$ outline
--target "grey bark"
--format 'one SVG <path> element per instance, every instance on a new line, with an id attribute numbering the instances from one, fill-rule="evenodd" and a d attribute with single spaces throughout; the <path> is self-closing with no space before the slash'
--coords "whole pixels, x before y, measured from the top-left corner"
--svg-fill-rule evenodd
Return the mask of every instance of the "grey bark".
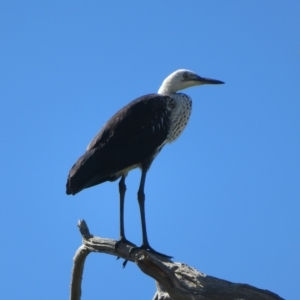
<path id="1" fill-rule="evenodd" d="M 220 300 L 275 300 L 284 299 L 267 290 L 263 290 L 246 284 L 233 283 L 228 281 L 209 276 L 183 263 L 174 262 L 164 257 L 154 255 L 144 250 L 137 250 L 130 254 L 131 245 L 119 244 L 116 252 L 115 245 L 117 241 L 98 237 L 91 235 L 85 221 L 80 219 L 78 226 L 83 239 L 83 243 L 75 253 L 72 273 L 70 295 L 70 300 L 81 300 L 81 284 L 85 260 L 87 256 L 90 252 L 97 252 L 110 254 L 124 259 L 125 264 L 129 261 L 136 263 L 142 272 L 155 279 L 156 281 L 157 290 L 153 298 L 153 300 Z"/>

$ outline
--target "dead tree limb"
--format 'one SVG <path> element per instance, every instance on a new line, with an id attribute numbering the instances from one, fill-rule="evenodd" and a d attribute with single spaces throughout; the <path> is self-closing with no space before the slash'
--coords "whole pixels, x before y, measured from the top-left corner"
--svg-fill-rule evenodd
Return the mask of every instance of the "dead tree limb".
<path id="1" fill-rule="evenodd" d="M 118 251 L 115 250 L 115 245 L 117 241 L 114 240 L 101 238 L 91 235 L 85 221 L 82 220 L 78 222 L 78 226 L 83 239 L 83 243 L 75 253 L 71 281 L 70 300 L 81 300 L 81 284 L 85 260 L 87 256 L 90 252 L 98 252 L 105 253 L 125 259 L 124 267 L 127 261 L 135 262 L 143 272 L 156 280 L 157 291 L 152 300 L 230 300 L 234 299 L 245 300 L 277 300 L 284 299 L 267 290 L 263 290 L 246 284 L 242 284 L 234 283 L 206 275 L 183 263 L 173 262 L 167 258 L 151 254 L 144 250 L 138 250 L 130 254 L 132 245 L 118 244 Z"/>

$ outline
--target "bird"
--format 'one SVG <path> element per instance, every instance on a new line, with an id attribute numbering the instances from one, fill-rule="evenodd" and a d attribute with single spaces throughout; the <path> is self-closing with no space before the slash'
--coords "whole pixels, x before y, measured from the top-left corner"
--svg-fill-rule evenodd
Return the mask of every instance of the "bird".
<path id="1" fill-rule="evenodd" d="M 194 72 L 186 69 L 179 69 L 168 76 L 162 83 L 157 93 L 147 94 L 136 99 L 125 106 L 109 119 L 88 146 L 84 154 L 78 159 L 69 172 L 66 187 L 66 194 L 74 195 L 87 188 L 109 181 L 115 181 L 119 179 L 120 211 L 120 237 L 115 247 L 121 243 L 133 244 L 125 237 L 124 220 L 124 205 L 126 188 L 125 181 L 127 174 L 136 167 L 141 169 L 141 177 L 137 195 L 140 213 L 142 232 L 142 245 L 133 249 L 143 249 L 155 254 L 170 257 L 153 249 L 149 244 L 146 227 L 145 212 L 145 195 L 144 190 L 147 172 L 155 158 L 166 144 L 173 142 L 181 135 L 189 120 L 192 108 L 192 101 L 189 96 L 178 91 L 191 87 L 207 84 L 223 84 L 223 81 L 201 77 Z"/>

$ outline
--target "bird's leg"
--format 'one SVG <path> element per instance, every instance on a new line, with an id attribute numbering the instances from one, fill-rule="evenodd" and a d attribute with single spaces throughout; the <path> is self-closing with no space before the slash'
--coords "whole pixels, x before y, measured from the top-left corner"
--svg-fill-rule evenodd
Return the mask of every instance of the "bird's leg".
<path id="1" fill-rule="evenodd" d="M 126 241 L 125 235 L 124 224 L 124 205 L 126 188 L 125 181 L 125 176 L 122 176 L 120 182 L 119 180 L 119 185 L 120 203 L 120 240 L 121 240 L 125 239 Z"/>
<path id="2" fill-rule="evenodd" d="M 142 172 L 140 184 L 138 192 L 138 199 L 140 210 L 141 221 L 142 227 L 142 236 L 143 240 L 142 247 L 149 248 L 150 248 L 150 246 L 148 240 L 146 228 L 145 213 L 145 197 L 144 190 L 146 175 L 147 171 L 146 171 L 142 169 Z"/>
<path id="3" fill-rule="evenodd" d="M 144 249 L 152 253 L 159 255 L 164 256 L 168 258 L 173 258 L 171 257 L 166 255 L 158 252 L 153 249 L 150 245 L 148 241 L 146 226 L 145 215 L 145 197 L 144 190 L 145 182 L 147 171 L 147 169 L 143 168 L 142 171 L 141 179 L 139 188 L 138 193 L 138 199 L 140 210 L 142 229 L 142 240 L 143 238 L 142 246 L 131 249 L 131 253 L 135 250 L 140 249 Z"/>
<path id="4" fill-rule="evenodd" d="M 120 238 L 115 245 L 115 249 L 117 250 L 118 246 L 121 242 L 124 243 L 126 243 L 135 246 L 134 244 L 127 240 L 125 236 L 124 221 L 124 205 L 126 188 L 125 181 L 125 176 L 124 174 L 121 178 L 120 182 L 119 180 L 119 185 L 120 203 Z"/>

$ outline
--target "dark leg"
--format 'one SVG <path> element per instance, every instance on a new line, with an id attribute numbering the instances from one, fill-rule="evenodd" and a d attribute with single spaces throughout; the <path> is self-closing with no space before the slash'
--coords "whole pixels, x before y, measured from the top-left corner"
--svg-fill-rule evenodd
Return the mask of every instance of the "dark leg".
<path id="1" fill-rule="evenodd" d="M 141 221 L 142 229 L 142 236 L 143 240 L 142 247 L 143 248 L 147 249 L 151 247 L 150 246 L 148 240 L 146 228 L 145 213 L 145 197 L 144 190 L 146 175 L 147 171 L 143 170 L 142 171 L 142 172 L 140 184 L 138 192 L 138 199 L 140 210 Z"/>
<path id="2" fill-rule="evenodd" d="M 124 223 L 124 205 L 126 188 L 125 181 L 125 176 L 123 175 L 119 183 L 120 202 L 120 237 L 119 241 L 115 244 L 115 250 L 122 241 L 122 243 L 126 243 L 135 246 L 135 245 L 127 240 L 125 236 Z"/>
<path id="3" fill-rule="evenodd" d="M 145 198 L 144 189 L 147 170 L 148 169 L 142 169 L 142 172 L 140 184 L 138 192 L 138 199 L 140 210 L 142 229 L 142 236 L 143 240 L 142 244 L 141 249 L 145 249 L 152 253 L 164 256 L 168 258 L 172 258 L 171 257 L 156 251 L 151 247 L 148 241 L 146 226 L 145 215 Z M 132 248 L 133 252 L 136 249 L 140 249 L 138 248 Z"/>
<path id="4" fill-rule="evenodd" d="M 126 188 L 125 181 L 125 176 L 122 176 L 120 181 L 119 184 L 120 203 L 120 240 L 121 240 L 125 239 L 126 240 L 125 234 L 124 227 L 124 205 Z"/>

